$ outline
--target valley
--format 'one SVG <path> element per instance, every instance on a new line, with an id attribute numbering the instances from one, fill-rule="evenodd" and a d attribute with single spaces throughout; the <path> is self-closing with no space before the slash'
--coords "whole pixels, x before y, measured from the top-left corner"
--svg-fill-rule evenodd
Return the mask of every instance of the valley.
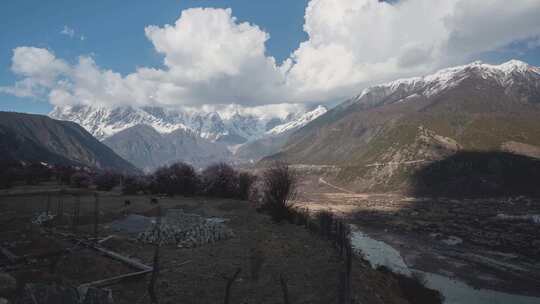
<path id="1" fill-rule="evenodd" d="M 0 304 L 540 304 L 540 0 L 338 0 L 268 1 L 224 0 L 142 1 L 23 1 L 0 1 L 0 273 Z"/>
<path id="2" fill-rule="evenodd" d="M 313 303 L 466 303 L 527 304 L 540 302 L 540 225 L 540 148 L 539 125 L 540 69 L 515 59 L 496 66 L 477 62 L 414 78 L 400 79 L 367 88 L 357 95 L 329 110 L 321 106 L 288 111 L 277 116 L 248 113 L 237 107 L 228 112 L 175 110 L 156 107 L 93 107 L 85 105 L 58 107 L 47 117 L 14 113 L 1 113 L 5 119 L 0 124 L 6 158 L 0 193 L 0 222 L 7 232 L 2 238 L 3 267 L 22 285 L 40 289 L 38 281 L 82 290 L 95 284 L 97 294 L 112 290 L 116 303 L 131 303 L 157 295 L 167 303 L 181 299 L 186 303 L 215 303 L 230 298 L 236 303 Z M 87 276 L 73 273 L 93 263 L 103 264 Z M 31 295 L 32 291 L 17 289 L 17 297 Z M 116 261 L 104 260 L 94 252 L 100 252 Z"/>
<path id="3" fill-rule="evenodd" d="M 397 193 L 356 193 L 320 179 L 318 183 L 307 184 L 294 206 L 317 212 L 328 210 L 345 218 L 356 226 L 359 234 L 359 248 L 372 255 L 372 261 L 398 271 L 419 271 L 425 274 L 429 284 L 430 277 L 449 281 L 439 286 L 449 303 L 538 303 L 540 296 L 540 259 L 538 230 L 540 226 L 540 199 L 524 197 L 509 197 L 468 199 L 423 197 L 413 197 Z M 452 282 L 459 282 L 459 288 L 452 290 Z M 400 255 L 395 257 L 394 250 Z"/>

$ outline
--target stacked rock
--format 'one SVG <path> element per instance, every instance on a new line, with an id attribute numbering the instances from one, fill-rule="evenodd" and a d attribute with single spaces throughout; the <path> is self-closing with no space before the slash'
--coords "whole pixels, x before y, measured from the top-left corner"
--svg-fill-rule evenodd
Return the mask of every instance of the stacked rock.
<path id="1" fill-rule="evenodd" d="M 42 225 L 52 220 L 57 216 L 55 215 L 50 213 L 42 212 L 43 213 L 39 213 L 34 216 L 31 221 L 32 223 L 38 225 Z"/>
<path id="2" fill-rule="evenodd" d="M 185 213 L 181 210 L 173 209 L 167 212 L 166 216 L 162 218 L 161 224 L 158 228 L 155 222 L 150 228 L 138 235 L 138 240 L 145 243 L 150 243 L 154 244 L 158 242 L 162 245 L 176 245 L 181 248 L 189 248 L 196 247 L 226 239 L 231 238 L 233 234 L 232 230 L 227 227 L 222 219 L 209 218 L 205 218 L 198 215 Z"/>

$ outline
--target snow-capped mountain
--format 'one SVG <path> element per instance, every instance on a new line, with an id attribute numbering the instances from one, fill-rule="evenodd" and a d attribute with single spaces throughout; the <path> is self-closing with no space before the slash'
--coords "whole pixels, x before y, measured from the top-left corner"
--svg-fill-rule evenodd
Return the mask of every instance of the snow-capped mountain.
<path id="1" fill-rule="evenodd" d="M 436 163 L 463 151 L 485 152 L 504 151 L 531 157 L 537 157 L 540 145 L 540 68 L 515 60 L 498 65 L 493 65 L 476 62 L 466 65 L 444 69 L 426 76 L 402 79 L 366 88 L 361 93 L 329 111 L 320 118 L 290 135 L 278 153 L 267 158 L 308 165 L 332 165 L 344 168 L 337 178 L 340 184 L 346 184 L 360 191 L 384 191 L 402 189 L 418 184 L 416 170 L 426 165 Z M 457 176 L 447 184 L 489 180 L 484 185 L 497 188 L 500 181 L 500 169 L 495 169 L 490 176 L 481 175 L 473 168 L 472 181 Z M 469 169 L 470 161 L 462 164 Z M 451 163 L 455 167 L 460 167 L 461 163 Z M 443 175 L 450 172 L 439 172 Z"/>
<path id="2" fill-rule="evenodd" d="M 238 160 L 253 162 L 257 161 L 266 156 L 268 156 L 278 152 L 285 144 L 290 135 L 295 131 L 303 127 L 312 121 L 326 113 L 328 111 L 326 107 L 322 106 L 318 106 L 318 107 L 295 118 L 286 123 L 276 125 L 265 132 L 265 134 L 259 138 L 233 148 L 234 154 Z"/>
<path id="3" fill-rule="evenodd" d="M 319 106 L 311 111 L 305 113 L 301 115 L 295 119 L 289 120 L 291 121 L 276 126 L 266 132 L 267 135 L 276 135 L 295 130 L 300 128 L 327 112 L 327 108 L 323 106 Z"/>
<path id="4" fill-rule="evenodd" d="M 177 110 L 169 110 L 158 107 L 123 107 L 111 108 L 76 105 L 74 106 L 56 107 L 49 115 L 54 118 L 78 123 L 121 156 L 145 171 L 150 171 L 164 164 L 180 161 L 190 163 L 199 169 L 213 162 L 225 161 L 230 162 L 247 161 L 243 158 L 232 155 L 242 146 L 247 146 L 243 151 L 250 151 L 251 143 L 268 138 L 280 138 L 279 144 L 273 144 L 272 149 L 257 152 L 257 155 L 266 156 L 265 151 L 271 153 L 276 151 L 290 134 L 326 112 L 326 107 L 320 106 L 312 110 L 298 111 L 279 116 L 246 114 L 239 111 L 221 113 L 209 111 Z"/>
<path id="5" fill-rule="evenodd" d="M 499 65 L 485 64 L 479 61 L 466 65 L 443 69 L 426 76 L 401 79 L 364 89 L 360 94 L 339 106 L 339 108 L 345 108 L 353 104 L 361 104 L 365 107 L 377 106 L 397 102 L 401 102 L 411 98 L 420 97 L 429 98 L 450 89 L 456 87 L 465 80 L 474 77 L 478 77 L 485 80 L 490 80 L 503 87 L 508 91 L 518 88 L 522 95 L 528 98 L 534 98 L 536 95 L 531 96 L 531 93 L 537 94 L 540 83 L 540 68 L 528 64 L 518 60 L 511 60 Z"/>
<path id="6" fill-rule="evenodd" d="M 151 107 L 145 108 L 122 107 L 114 108 L 86 106 L 82 105 L 55 107 L 49 116 L 56 119 L 76 122 L 100 140 L 107 138 L 121 131 L 137 125 L 147 125 L 151 126 L 157 131 L 161 133 L 168 133 L 180 128 L 187 129 L 187 127 L 184 123 L 184 118 L 180 115 L 172 115 L 160 108 Z"/>
<path id="7" fill-rule="evenodd" d="M 77 105 L 71 106 L 57 107 L 48 115 L 56 119 L 72 121 L 78 123 L 99 139 L 103 140 L 121 131 L 137 125 L 147 125 L 152 127 L 161 134 L 169 133 L 178 129 L 192 131 L 204 139 L 221 142 L 232 145 L 258 139 L 269 134 L 275 134 L 300 127 L 327 111 L 325 107 L 320 106 L 310 111 L 302 111 L 291 113 L 284 118 L 276 117 L 260 117 L 250 114 L 235 113 L 231 115 L 221 115 L 217 112 L 200 112 L 176 110 L 168 110 L 157 107 L 145 107 L 141 108 L 127 107 L 110 108 Z"/>

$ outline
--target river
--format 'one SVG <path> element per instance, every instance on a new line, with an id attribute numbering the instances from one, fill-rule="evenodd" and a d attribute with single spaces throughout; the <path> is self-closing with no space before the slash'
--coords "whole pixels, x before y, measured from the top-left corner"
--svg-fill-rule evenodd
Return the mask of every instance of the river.
<path id="1" fill-rule="evenodd" d="M 469 285 L 456 279 L 439 274 L 426 272 L 409 267 L 406 263 L 401 254 L 397 249 L 382 241 L 373 238 L 361 231 L 356 226 L 352 225 L 351 243 L 355 251 L 371 263 L 372 267 L 385 266 L 395 272 L 410 276 L 415 273 L 421 273 L 425 279 L 427 287 L 437 290 L 443 295 L 445 304 L 540 304 L 540 298 L 507 293 L 485 289 L 476 289 Z"/>

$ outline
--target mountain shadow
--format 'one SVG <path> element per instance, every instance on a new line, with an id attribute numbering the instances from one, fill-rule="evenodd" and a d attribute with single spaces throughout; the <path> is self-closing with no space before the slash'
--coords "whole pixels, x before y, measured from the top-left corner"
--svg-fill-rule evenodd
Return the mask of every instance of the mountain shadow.
<path id="1" fill-rule="evenodd" d="M 415 171 L 412 177 L 412 194 L 418 196 L 463 197 L 479 198 L 483 197 L 524 196 L 540 197 L 540 159 L 506 152 L 494 151 L 483 152 L 477 151 L 461 151 L 457 153 L 437 161 L 432 162 Z"/>

